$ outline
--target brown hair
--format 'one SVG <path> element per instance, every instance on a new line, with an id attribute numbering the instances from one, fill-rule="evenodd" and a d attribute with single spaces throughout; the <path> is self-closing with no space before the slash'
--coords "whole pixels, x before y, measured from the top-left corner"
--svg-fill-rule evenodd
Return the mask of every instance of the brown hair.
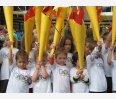
<path id="1" fill-rule="evenodd" d="M 74 52 L 74 47 L 73 40 L 72 36 L 68 35 L 66 36 L 64 36 L 61 41 L 60 46 L 60 47 L 64 47 L 66 42 L 66 40 L 70 40 L 71 42 L 71 48 L 69 52 L 72 53 Z"/>
<path id="2" fill-rule="evenodd" d="M 64 48 L 62 47 L 60 48 L 58 48 L 55 52 L 55 57 L 56 59 L 58 55 L 61 54 L 61 53 L 66 55 L 67 57 L 67 54 Z"/>
<path id="3" fill-rule="evenodd" d="M 28 56 L 27 52 L 23 50 L 19 50 L 16 55 L 16 61 L 20 58 L 24 59 L 22 60 L 27 60 L 28 62 Z"/>
<path id="4" fill-rule="evenodd" d="M 85 43 L 89 45 L 87 45 L 89 49 L 89 50 L 93 51 L 93 50 L 95 46 L 95 45 L 90 42 Z"/>

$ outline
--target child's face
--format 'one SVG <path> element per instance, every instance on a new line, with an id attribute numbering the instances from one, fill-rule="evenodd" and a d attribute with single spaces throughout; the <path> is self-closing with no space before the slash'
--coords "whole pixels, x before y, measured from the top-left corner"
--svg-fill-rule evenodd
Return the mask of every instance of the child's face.
<path id="1" fill-rule="evenodd" d="M 67 56 L 65 54 L 61 53 L 58 55 L 57 55 L 56 59 L 56 63 L 60 65 L 65 65 L 66 63 Z"/>
<path id="2" fill-rule="evenodd" d="M 65 42 L 64 49 L 65 47 L 66 52 L 69 52 L 71 48 L 71 40 L 67 39 Z"/>
<path id="3" fill-rule="evenodd" d="M 85 50 L 85 52 L 88 56 L 90 53 L 89 43 L 86 43 Z"/>
<path id="4" fill-rule="evenodd" d="M 19 57 L 16 62 L 17 66 L 22 69 L 26 69 L 27 63 L 28 65 L 28 60 L 25 60 Z"/>

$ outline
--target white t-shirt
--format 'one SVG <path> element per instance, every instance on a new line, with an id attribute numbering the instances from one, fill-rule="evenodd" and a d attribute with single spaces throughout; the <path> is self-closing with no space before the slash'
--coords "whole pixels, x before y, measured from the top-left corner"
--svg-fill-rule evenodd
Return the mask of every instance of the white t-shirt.
<path id="1" fill-rule="evenodd" d="M 97 54 L 95 53 L 97 53 L 97 49 L 95 48 L 91 55 L 89 55 L 86 57 L 87 67 L 90 79 L 90 81 L 89 90 L 95 92 L 102 92 L 107 90 L 107 84 L 104 70 L 103 65 L 103 60 L 100 58 L 95 58 Z"/>
<path id="2" fill-rule="evenodd" d="M 88 81 L 89 79 L 89 78 L 88 74 L 87 69 L 83 69 L 83 71 L 84 79 L 82 80 L 78 80 L 80 81 L 75 82 L 73 78 L 75 78 L 77 75 L 78 77 L 77 72 L 78 71 L 75 67 L 71 69 L 70 72 L 70 78 L 72 85 L 72 93 L 88 93 L 89 92 L 89 88 L 88 84 L 83 81 Z"/>
<path id="3" fill-rule="evenodd" d="M 70 67 L 69 68 L 70 70 L 73 66 L 72 61 L 72 53 L 68 53 L 67 56 L 66 66 Z"/>
<path id="4" fill-rule="evenodd" d="M 112 67 L 111 65 L 112 69 L 112 90 L 115 91 L 116 91 L 116 60 L 112 60 L 112 65 L 111 63 Z"/>
<path id="5" fill-rule="evenodd" d="M 38 76 L 39 74 L 39 76 L 37 81 L 35 82 L 33 82 L 33 93 L 51 93 L 52 92 L 51 85 L 51 70 L 52 72 L 51 65 L 50 64 L 46 64 L 45 67 L 48 74 L 49 75 L 47 79 L 46 77 L 46 79 L 42 77 L 41 70 L 40 68 L 39 72 Z M 31 74 L 32 76 L 33 74 L 35 70 L 35 68 Z"/>
<path id="6" fill-rule="evenodd" d="M 106 50 L 105 45 L 104 43 L 102 46 L 102 55 L 104 63 L 104 69 L 106 77 L 112 77 L 111 74 L 111 66 L 107 63 L 107 59 L 109 51 L 109 48 L 107 48 Z"/>
<path id="7" fill-rule="evenodd" d="M 17 48 L 13 48 L 12 54 L 13 60 L 13 65 L 10 65 L 9 62 L 8 58 L 9 48 L 7 47 L 5 47 L 1 49 L 0 52 L 0 56 L 2 59 L 1 73 L 0 75 L 1 77 L 0 76 L 1 80 L 9 79 L 10 75 L 11 72 L 14 67 L 13 67 L 16 63 L 15 56 L 18 50 Z"/>
<path id="8" fill-rule="evenodd" d="M 30 71 L 28 70 L 23 70 L 17 67 L 15 67 L 12 72 L 7 86 L 6 93 L 28 93 L 29 89 L 29 84 L 27 79 L 31 78 L 30 77 Z"/>
<path id="9" fill-rule="evenodd" d="M 67 66 L 63 66 L 56 64 L 53 66 L 53 73 L 52 71 L 53 75 L 53 93 L 70 93 L 70 78 L 69 75 L 70 77 L 70 72 L 68 67 Z"/>

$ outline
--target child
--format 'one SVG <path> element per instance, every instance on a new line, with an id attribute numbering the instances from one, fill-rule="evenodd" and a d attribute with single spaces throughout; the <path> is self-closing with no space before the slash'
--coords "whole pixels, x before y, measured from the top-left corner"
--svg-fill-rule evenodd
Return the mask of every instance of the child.
<path id="1" fill-rule="evenodd" d="M 107 59 L 108 64 L 111 66 L 112 74 L 112 90 L 115 94 L 116 92 L 116 45 L 113 50 L 113 46 L 111 46 L 110 49 Z M 113 55 L 113 59 L 112 57 Z"/>
<path id="2" fill-rule="evenodd" d="M 66 65 L 67 54 L 63 48 L 60 48 L 56 50 L 55 53 L 55 63 L 53 67 L 53 73 L 52 71 L 53 75 L 53 93 L 69 93 L 70 91 L 70 78 L 69 77 L 70 73 L 69 69 Z"/>
<path id="3" fill-rule="evenodd" d="M 0 92 L 4 93 L 5 91 L 6 93 L 6 89 L 10 75 L 12 68 L 13 70 L 13 65 L 10 64 L 13 64 L 11 63 L 16 64 L 15 57 L 16 54 L 18 50 L 17 48 L 13 48 L 12 51 L 10 47 L 11 47 L 12 43 L 10 40 L 8 35 L 6 35 L 5 42 L 5 47 L 3 47 L 0 51 L 0 56 L 2 60 L 2 63 L 0 75 L 0 81 L 1 79 L 0 84 L 1 82 L 0 87 Z"/>
<path id="4" fill-rule="evenodd" d="M 38 51 L 35 52 L 36 63 L 36 67 L 34 69 L 34 73 L 32 74 L 33 88 L 33 93 L 51 93 L 52 92 L 51 85 L 51 77 L 50 79 L 51 72 L 51 68 L 49 64 L 47 64 L 47 53 L 44 53 L 43 58 L 41 62 L 38 61 Z"/>
<path id="5" fill-rule="evenodd" d="M 70 69 L 73 67 L 72 62 L 72 53 L 74 52 L 74 48 L 73 41 L 71 37 L 72 36 L 67 36 L 65 37 L 64 37 L 63 41 L 61 43 L 62 45 L 60 46 L 64 47 L 64 48 L 67 53 L 67 59 L 66 64 L 69 68 Z"/>
<path id="6" fill-rule="evenodd" d="M 29 89 L 29 85 L 31 84 L 31 79 L 29 70 L 27 70 L 28 60 L 28 55 L 25 51 L 21 50 L 19 50 L 16 55 L 16 66 L 15 67 L 12 71 L 8 84 L 6 92 L 9 93 L 28 93 Z"/>
<path id="7" fill-rule="evenodd" d="M 87 39 L 85 45 L 85 56 L 89 55 L 94 48 L 96 44 L 96 42 L 92 39 Z"/>
<path id="8" fill-rule="evenodd" d="M 102 50 L 102 55 L 104 63 L 104 68 L 105 74 L 107 81 L 107 91 L 108 93 L 112 93 L 112 80 L 111 67 L 110 69 L 111 66 L 107 63 L 107 59 L 110 48 L 111 42 L 111 33 L 107 33 L 109 32 L 105 33 L 105 35 L 103 39 Z"/>
<path id="9" fill-rule="evenodd" d="M 103 65 L 103 61 L 101 55 L 101 46 L 100 42 L 97 42 L 97 48 L 96 46 L 92 52 L 91 50 L 91 54 L 86 57 L 87 67 L 90 79 L 90 83 L 89 88 L 90 93 L 102 93 L 106 92 L 107 88 L 107 84 L 105 75 Z"/>
<path id="10" fill-rule="evenodd" d="M 89 82 L 89 78 L 88 74 L 87 69 L 84 68 L 80 69 L 79 65 L 78 54 L 79 53 L 75 52 L 72 57 L 72 61 L 74 66 L 70 71 L 70 78 L 72 85 L 72 93 L 88 93 L 89 92 L 89 88 L 88 84 Z"/>
<path id="11" fill-rule="evenodd" d="M 35 59 L 34 54 L 37 49 L 38 51 L 38 45 L 37 47 L 34 40 L 33 39 L 31 46 L 31 50 L 29 54 L 29 63 L 27 68 L 31 71 L 33 71 L 33 70 L 35 67 Z M 32 83 L 29 88 L 29 93 L 32 93 L 33 91 L 33 83 Z"/>

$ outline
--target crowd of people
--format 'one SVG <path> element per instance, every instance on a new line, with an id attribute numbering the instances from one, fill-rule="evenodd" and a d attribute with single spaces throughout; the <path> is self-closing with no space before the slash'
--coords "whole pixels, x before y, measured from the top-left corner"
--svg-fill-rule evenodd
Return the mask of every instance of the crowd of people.
<path id="1" fill-rule="evenodd" d="M 38 61 L 39 49 L 39 44 L 37 38 L 37 34 L 36 30 L 33 31 L 34 35 L 33 40 L 31 45 L 31 49 L 29 55 L 25 52 L 24 48 L 22 49 L 15 48 L 15 46 L 12 50 L 11 47 L 16 42 L 11 42 L 8 35 L 7 34 L 5 38 L 4 45 L 0 51 L 0 57 L 2 65 L 1 64 L 0 77 L 0 92 L 5 93 L 109 93 L 116 92 L 116 76 L 115 78 L 116 70 L 116 45 L 112 45 L 111 34 L 110 32 L 107 32 L 102 36 L 100 41 L 95 41 L 91 38 L 86 37 L 85 43 L 84 58 L 84 64 L 83 68 L 80 68 L 78 53 L 75 49 L 74 42 L 72 37 L 69 32 L 64 36 L 55 50 L 52 64 L 48 61 L 50 61 L 50 52 L 53 46 L 53 36 L 50 37 L 48 43 L 47 50 L 48 51 L 44 52 L 43 57 L 41 61 Z"/>

